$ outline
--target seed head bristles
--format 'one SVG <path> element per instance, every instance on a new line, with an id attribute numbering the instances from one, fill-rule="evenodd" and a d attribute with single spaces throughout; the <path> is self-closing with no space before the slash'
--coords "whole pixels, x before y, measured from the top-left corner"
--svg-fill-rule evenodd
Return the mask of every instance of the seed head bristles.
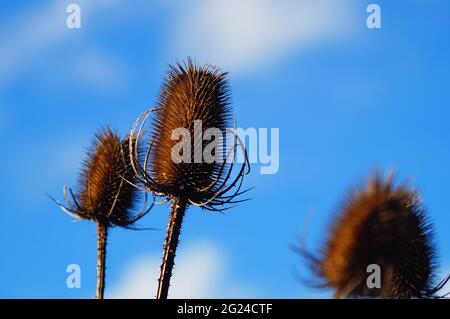
<path id="1" fill-rule="evenodd" d="M 393 177 L 383 178 L 378 172 L 370 179 L 365 188 L 352 190 L 333 222 L 328 239 L 321 253 L 317 256 L 301 249 L 302 254 L 310 264 L 312 270 L 320 281 L 316 286 L 334 288 L 336 298 L 357 297 L 400 298 L 424 298 L 435 297 L 435 293 L 442 287 L 442 283 L 433 289 L 434 272 L 436 265 L 436 253 L 433 240 L 433 231 L 418 193 L 405 184 L 398 186 L 394 185 Z M 381 288 L 371 287 L 367 284 L 368 273 L 367 266 L 377 264 L 381 271 Z"/>
<path id="2" fill-rule="evenodd" d="M 132 185 L 136 182 L 129 156 L 130 142 L 128 138 L 122 140 L 109 128 L 100 130 L 96 135 L 91 147 L 87 152 L 87 158 L 84 163 L 79 179 L 79 188 L 76 194 L 69 188 L 64 187 L 64 196 L 67 207 L 60 203 L 51 197 L 50 198 L 67 213 L 79 220 L 91 220 L 97 223 L 97 299 L 103 299 L 105 286 L 105 269 L 108 228 L 117 226 L 135 230 L 133 224 L 147 214 L 153 205 L 147 206 L 146 193 L 144 206 L 140 212 L 135 213 L 133 209 L 138 198 L 138 189 Z M 139 157 L 138 144 L 133 144 L 136 149 L 135 154 Z M 69 200 L 68 191 L 72 200 Z"/>
<path id="3" fill-rule="evenodd" d="M 65 206 L 52 198 L 62 209 L 77 219 L 92 220 L 110 227 L 117 226 L 131 229 L 133 224 L 147 214 L 151 207 L 145 207 L 137 214 L 133 209 L 138 198 L 138 190 L 129 183 L 137 183 L 134 177 L 134 172 L 130 164 L 129 155 L 129 138 L 121 140 L 110 128 L 104 128 L 97 133 L 91 146 L 87 152 L 87 157 L 83 164 L 82 170 L 79 179 L 79 184 L 77 194 L 73 192 L 71 188 L 64 187 Z M 140 151 L 134 143 L 138 157 Z"/>
<path id="4" fill-rule="evenodd" d="M 224 151 L 225 160 L 208 163 L 204 161 L 200 163 L 194 161 L 195 148 L 200 146 L 195 138 L 194 121 L 202 121 L 202 133 L 211 128 L 216 128 L 225 133 L 232 119 L 229 101 L 229 91 L 226 73 L 213 66 L 207 65 L 198 67 L 189 59 L 186 65 L 179 64 L 170 67 L 168 75 L 163 85 L 161 96 L 157 107 L 143 113 L 132 126 L 129 138 L 135 140 L 130 149 L 130 160 L 137 178 L 142 184 L 145 190 L 164 197 L 185 197 L 188 203 L 212 211 L 225 211 L 224 205 L 242 202 L 246 200 L 234 200 L 238 196 L 246 193 L 249 189 L 241 191 L 244 176 L 249 173 L 250 168 L 245 147 L 234 129 L 234 139 L 232 147 Z M 191 137 L 191 154 L 189 162 L 176 163 L 173 159 L 172 152 L 174 145 L 178 143 L 177 139 L 172 139 L 172 132 L 180 128 L 188 129 Z M 153 122 L 153 133 L 143 163 L 137 159 L 135 145 L 140 142 L 142 131 L 151 114 L 155 115 Z M 238 148 L 242 151 L 245 160 L 233 179 L 234 162 Z M 201 145 L 202 149 L 208 144 L 207 140 Z M 232 194 L 227 195 L 233 188 L 237 188 Z"/>
<path id="5" fill-rule="evenodd" d="M 244 194 L 247 190 L 241 191 L 244 176 L 249 173 L 250 168 L 245 147 L 234 129 L 233 134 L 233 146 L 224 145 L 224 136 L 228 130 L 232 117 L 229 94 L 229 87 L 226 73 L 211 65 L 197 66 L 188 58 L 187 63 L 171 66 L 162 88 L 161 96 L 156 108 L 146 112 L 139 117 L 132 127 L 129 136 L 131 165 L 139 182 L 143 185 L 143 189 L 164 198 L 164 202 L 171 200 L 170 215 L 164 247 L 157 292 L 157 299 L 167 299 L 177 246 L 186 209 L 190 205 L 198 206 L 206 210 L 221 212 L 232 207 L 223 206 L 238 203 L 246 200 L 236 200 L 237 196 Z M 151 114 L 154 114 L 151 139 L 142 164 L 133 145 L 138 145 L 144 127 Z M 209 142 L 203 138 L 211 130 L 220 133 L 213 136 L 217 140 L 213 161 L 197 158 L 196 154 L 207 147 Z M 233 174 L 234 164 L 238 147 L 243 152 L 244 160 L 238 172 Z M 174 134 L 181 131 L 185 134 L 181 136 L 184 148 L 174 156 L 174 148 L 179 142 Z M 199 130 L 197 124 L 201 122 Z M 219 155 L 223 153 L 225 158 Z"/>

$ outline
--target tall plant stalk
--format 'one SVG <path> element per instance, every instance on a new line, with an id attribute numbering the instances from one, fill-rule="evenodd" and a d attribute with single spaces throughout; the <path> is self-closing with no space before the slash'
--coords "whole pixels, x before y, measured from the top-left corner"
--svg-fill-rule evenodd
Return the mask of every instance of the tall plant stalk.
<path id="1" fill-rule="evenodd" d="M 101 130 L 95 137 L 91 147 L 87 152 L 87 158 L 83 163 L 82 169 L 79 180 L 79 190 L 76 194 L 69 188 L 64 187 L 64 198 L 66 202 L 65 206 L 51 197 L 50 198 L 67 213 L 78 220 L 90 220 L 95 222 L 97 226 L 97 282 L 96 299 L 103 299 L 105 290 L 106 254 L 107 239 L 109 227 L 116 226 L 129 229 L 134 229 L 133 224 L 148 213 L 152 206 L 146 208 L 146 200 L 142 210 L 136 214 L 134 209 L 138 196 L 137 188 L 132 185 L 135 181 L 133 169 L 128 156 L 130 139 L 122 139 L 109 128 Z M 137 150 L 137 144 L 132 146 Z"/>
<path id="2" fill-rule="evenodd" d="M 184 199 L 177 198 L 173 200 L 171 205 L 169 222 L 168 224 L 162 259 L 162 263 L 160 267 L 160 274 L 159 278 L 156 299 L 167 299 L 170 285 L 170 282 L 174 265 L 175 258 L 183 221 L 187 205 Z"/>
<path id="3" fill-rule="evenodd" d="M 104 299 L 105 283 L 106 256 L 107 237 L 108 235 L 108 226 L 101 223 L 97 223 L 97 286 L 96 299 Z"/>
<path id="4" fill-rule="evenodd" d="M 227 73 L 211 65 L 198 66 L 189 58 L 187 63 L 171 66 L 164 82 L 160 97 L 156 108 L 147 111 L 138 118 L 130 131 L 130 157 L 135 176 L 146 191 L 165 198 L 165 201 L 171 201 L 170 215 L 168 224 L 156 297 L 160 299 L 167 299 L 182 224 L 186 209 L 191 205 L 200 207 L 205 210 L 217 212 L 227 209 L 229 205 L 242 202 L 235 198 L 247 191 L 241 189 L 243 179 L 249 168 L 245 148 L 236 135 L 235 142 L 232 146 L 227 145 L 222 159 L 218 154 L 220 149 L 215 149 L 214 155 L 207 160 L 198 161 L 194 154 L 201 154 L 211 141 L 204 140 L 206 131 L 212 129 L 225 135 L 230 127 L 232 115 L 230 101 Z M 150 115 L 154 113 L 152 139 L 146 152 L 145 161 L 139 161 L 136 145 L 143 134 L 143 128 Z M 233 161 L 239 144 L 243 152 L 245 160 L 237 171 L 233 169 Z M 172 138 L 174 132 L 180 132 L 180 128 L 184 132 L 182 153 L 176 151 L 179 143 Z M 195 129 L 200 122 L 201 136 Z M 218 133 L 217 140 L 225 141 L 225 136 L 220 137 Z M 131 140 L 135 136 L 135 142 Z"/>

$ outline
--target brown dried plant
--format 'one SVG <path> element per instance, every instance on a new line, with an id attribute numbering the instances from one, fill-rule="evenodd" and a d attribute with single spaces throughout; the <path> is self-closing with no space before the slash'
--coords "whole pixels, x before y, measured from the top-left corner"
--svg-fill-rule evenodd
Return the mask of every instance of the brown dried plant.
<path id="1" fill-rule="evenodd" d="M 103 300 L 105 285 L 105 269 L 108 228 L 116 226 L 135 230 L 133 224 L 147 214 L 151 208 L 144 203 L 144 208 L 139 212 L 132 211 L 138 198 L 138 190 L 127 182 L 134 181 L 134 174 L 128 154 L 130 142 L 128 138 L 121 140 L 118 135 L 109 128 L 100 130 L 96 135 L 91 147 L 87 152 L 87 157 L 83 164 L 82 170 L 79 179 L 79 188 L 75 195 L 71 188 L 64 187 L 65 206 L 51 197 L 50 198 L 66 212 L 77 220 L 90 220 L 96 222 L 98 239 L 97 246 L 98 253 L 97 260 L 97 291 L 96 297 Z"/>
<path id="2" fill-rule="evenodd" d="M 157 107 L 142 114 L 133 126 L 130 133 L 130 154 L 131 162 L 137 178 L 145 190 L 163 198 L 163 202 L 171 201 L 170 215 L 164 249 L 157 294 L 157 299 L 167 299 L 174 261 L 184 215 L 188 205 L 194 205 L 209 211 L 219 212 L 228 209 L 227 205 L 243 202 L 235 198 L 246 192 L 241 190 L 244 176 L 250 171 L 245 148 L 235 132 L 232 147 L 225 147 L 215 152 L 224 154 L 222 158 L 218 155 L 216 160 L 210 163 L 203 160 L 199 162 L 194 158 L 196 150 L 205 148 L 210 141 L 204 141 L 201 136 L 199 141 L 194 128 L 196 121 L 201 121 L 203 135 L 208 128 L 218 128 L 222 133 L 226 132 L 232 119 L 229 97 L 229 87 L 226 73 L 211 65 L 197 66 L 189 59 L 185 65 L 179 63 L 171 67 L 165 80 Z M 190 133 L 190 154 L 178 154 L 187 157 L 189 161 L 174 161 L 172 150 L 179 141 L 172 138 L 172 133 L 181 127 Z M 143 162 L 139 161 L 136 145 L 150 114 L 154 114 L 150 143 Z M 234 160 L 239 146 L 245 158 L 237 172 L 233 172 Z M 223 143 L 223 137 L 217 137 Z M 132 144 L 131 139 L 137 139 Z"/>
<path id="3" fill-rule="evenodd" d="M 364 188 L 352 190 L 333 222 L 329 236 L 320 256 L 315 256 L 302 247 L 300 249 L 301 254 L 306 257 L 316 277 L 320 281 L 316 286 L 335 288 L 335 298 L 358 297 L 401 298 L 423 298 L 432 297 L 447 283 L 448 277 L 435 287 L 433 283 L 436 263 L 436 251 L 432 237 L 432 227 L 428 220 L 418 192 L 409 188 L 406 184 L 395 186 L 392 176 L 386 179 L 376 173 Z M 367 282 L 368 274 L 367 267 L 373 263 L 381 268 L 381 288 L 368 287 Z"/>

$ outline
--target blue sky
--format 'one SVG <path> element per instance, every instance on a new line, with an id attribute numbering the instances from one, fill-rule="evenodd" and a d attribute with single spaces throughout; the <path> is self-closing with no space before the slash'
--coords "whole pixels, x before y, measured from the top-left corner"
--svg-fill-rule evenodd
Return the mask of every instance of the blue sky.
<path id="1" fill-rule="evenodd" d="M 382 8 L 382 29 L 370 30 L 366 27 L 368 1 L 272 1 L 268 0 L 230 1 L 151 1 L 147 4 L 124 1 L 10 1 L 0 0 L 0 132 L 3 143 L 0 164 L 0 224 L 4 227 L 0 233 L 0 298 L 89 298 L 95 295 L 96 233 L 93 223 L 74 222 L 50 202 L 45 193 L 62 198 L 62 185 L 75 185 L 84 150 L 99 127 L 109 123 L 125 135 L 137 116 L 155 103 L 168 64 L 189 56 L 218 65 L 230 72 L 233 104 L 240 127 L 280 128 L 280 169 L 276 175 L 260 175 L 257 164 L 244 184 L 255 187 L 251 192 L 252 200 L 223 214 L 211 214 L 191 206 L 186 217 L 174 279 L 172 297 L 331 297 L 330 291 L 319 291 L 303 286 L 295 280 L 293 268 L 305 272 L 300 260 L 289 248 L 299 237 L 309 211 L 313 213 L 307 242 L 313 248 L 318 247 L 329 221 L 349 187 L 377 168 L 396 171 L 399 179 L 408 180 L 420 190 L 435 227 L 442 272 L 450 270 L 450 216 L 447 205 L 450 175 L 450 89 L 450 3 L 443 1 L 373 1 Z M 107 265 L 107 297 L 153 297 L 168 211 L 167 205 L 157 207 L 139 224 L 143 227 L 156 227 L 161 231 L 128 231 L 113 228 L 110 237 Z M 82 29 L 67 30 L 65 9 L 68 3 L 81 4 Z M 74 263 L 82 269 L 81 289 L 66 288 L 66 266 Z"/>

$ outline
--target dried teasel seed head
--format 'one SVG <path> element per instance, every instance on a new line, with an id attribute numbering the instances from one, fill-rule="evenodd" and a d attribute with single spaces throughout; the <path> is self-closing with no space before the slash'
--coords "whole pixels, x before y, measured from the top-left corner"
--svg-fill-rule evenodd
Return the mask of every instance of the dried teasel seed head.
<path id="1" fill-rule="evenodd" d="M 365 188 L 351 192 L 334 222 L 322 255 L 318 258 L 312 258 L 312 265 L 317 274 L 323 281 L 323 286 L 336 289 L 335 297 L 372 297 L 395 298 L 419 298 L 429 296 L 432 290 L 433 273 L 435 266 L 435 251 L 432 241 L 432 230 L 417 192 L 410 189 L 406 185 L 395 186 L 392 177 L 385 179 L 376 173 L 369 181 Z M 379 265 L 381 272 L 381 288 L 368 288 L 367 279 L 370 274 L 366 268 L 373 264 Z"/>
<path id="2" fill-rule="evenodd" d="M 140 181 L 152 192 L 173 198 L 182 198 L 192 204 L 211 210 L 218 210 L 214 207 L 233 202 L 233 198 L 241 193 L 240 188 L 245 170 L 249 168 L 247 160 L 243 163 L 237 177 L 232 181 L 231 174 L 233 166 L 229 164 L 230 160 L 231 149 L 236 153 L 238 145 L 236 135 L 234 145 L 230 146 L 226 138 L 232 119 L 227 74 L 216 67 L 209 65 L 197 66 L 189 58 L 186 64 L 179 63 L 175 66 L 170 66 L 169 72 L 163 84 L 160 98 L 154 111 L 153 126 L 150 148 L 147 153 L 148 166 L 135 163 L 136 173 L 141 177 Z M 217 155 L 213 161 L 205 160 L 204 151 L 214 145 L 218 146 L 211 152 Z M 237 191 L 231 195 L 225 194 L 236 185 Z M 140 131 L 136 135 L 133 128 L 129 136 L 140 136 Z M 247 159 L 244 145 L 239 141 L 245 157 Z M 208 132 L 214 132 L 214 137 L 208 136 Z"/>
<path id="3" fill-rule="evenodd" d="M 96 134 L 91 146 L 87 151 L 87 157 L 83 164 L 82 170 L 79 179 L 78 193 L 74 194 L 70 188 L 69 191 L 73 201 L 69 201 L 65 188 L 65 196 L 67 208 L 58 203 L 63 209 L 75 217 L 81 219 L 93 220 L 98 223 L 107 226 L 119 226 L 132 229 L 131 225 L 146 214 L 149 211 L 145 209 L 138 213 L 134 213 L 133 209 L 139 196 L 137 188 L 132 185 L 135 181 L 133 169 L 130 164 L 129 151 L 129 139 L 127 138 L 122 140 L 111 128 L 103 128 Z"/>
<path id="4" fill-rule="evenodd" d="M 152 174 L 158 183 L 177 192 L 190 192 L 190 190 L 207 187 L 219 173 L 220 167 L 217 163 L 207 163 L 203 161 L 195 164 L 194 155 L 194 148 L 200 146 L 194 142 L 194 121 L 201 121 L 202 129 L 202 134 L 209 128 L 217 128 L 224 132 L 230 122 L 230 111 L 228 93 L 229 91 L 225 73 L 211 66 L 196 67 L 191 60 L 186 67 L 179 65 L 170 68 L 170 72 L 163 87 L 158 107 L 160 111 L 156 115 L 156 119 L 154 124 L 155 141 L 152 165 Z M 191 137 L 191 163 L 175 163 L 172 156 L 172 150 L 177 141 L 172 138 L 172 131 L 181 128 L 189 130 Z M 202 150 L 206 145 L 207 141 L 203 141 Z"/>

